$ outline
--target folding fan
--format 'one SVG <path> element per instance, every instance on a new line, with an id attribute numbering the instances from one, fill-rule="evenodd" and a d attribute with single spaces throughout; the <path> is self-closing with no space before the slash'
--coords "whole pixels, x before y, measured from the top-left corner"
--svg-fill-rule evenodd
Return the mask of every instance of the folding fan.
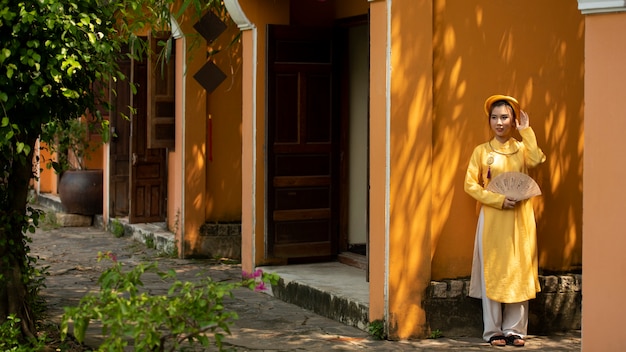
<path id="1" fill-rule="evenodd" d="M 505 172 L 494 177 L 489 183 L 486 188 L 487 190 L 504 195 L 511 199 L 522 200 L 528 199 L 534 196 L 541 195 L 541 191 L 537 183 L 529 176 L 520 172 Z"/>

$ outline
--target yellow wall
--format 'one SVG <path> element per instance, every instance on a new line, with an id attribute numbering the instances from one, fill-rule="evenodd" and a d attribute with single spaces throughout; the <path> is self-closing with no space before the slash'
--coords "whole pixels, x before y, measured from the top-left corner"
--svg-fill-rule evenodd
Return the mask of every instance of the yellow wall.
<path id="1" fill-rule="evenodd" d="M 624 278 L 626 238 L 624 234 L 624 207 L 620 204 L 626 196 L 626 190 L 622 185 L 626 175 L 626 166 L 624 154 L 626 143 L 623 134 L 626 129 L 626 120 L 624 116 L 624 92 L 623 83 L 626 78 L 626 37 L 626 12 L 586 16 L 585 83 L 585 125 L 584 213 L 583 218 L 584 250 L 583 321 L 584 337 L 582 343 L 582 351 L 621 351 L 625 349 L 618 339 L 606 339 L 606 326 L 618 326 L 626 315 L 626 309 L 621 304 L 626 286 Z"/>
<path id="2" fill-rule="evenodd" d="M 531 174 L 541 186 L 544 195 L 535 200 L 537 220 L 540 268 L 558 271 L 580 268 L 582 261 L 582 171 L 583 130 L 584 18 L 577 9 L 576 1 L 554 1 L 444 0 L 435 2 L 434 64 L 435 78 L 434 94 L 433 213 L 432 222 L 433 244 L 433 280 L 469 275 L 476 218 L 476 204 L 463 190 L 464 173 L 473 147 L 491 137 L 488 124 L 482 108 L 485 98 L 493 94 L 507 94 L 515 96 L 530 116 L 530 122 L 547 157 L 547 162 Z"/>

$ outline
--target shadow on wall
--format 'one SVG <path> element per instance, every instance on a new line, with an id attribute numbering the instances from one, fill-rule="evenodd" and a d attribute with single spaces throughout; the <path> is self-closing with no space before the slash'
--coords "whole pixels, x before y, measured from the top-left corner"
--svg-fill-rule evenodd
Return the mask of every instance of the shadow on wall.
<path id="1" fill-rule="evenodd" d="M 434 64 L 433 185 L 433 279 L 469 275 L 477 213 L 476 202 L 463 191 L 465 171 L 473 147 L 492 138 L 483 108 L 484 99 L 493 94 L 508 94 L 516 97 L 528 113 L 539 144 L 547 157 L 547 162 L 529 173 L 542 187 L 543 195 L 535 199 L 540 268 L 561 272 L 580 270 L 582 261 L 582 198 L 584 19 L 574 3 L 534 0 L 509 2 L 485 1 L 483 5 L 467 1 L 435 2 Z M 557 21 L 550 20 L 554 11 L 563 14 Z"/>

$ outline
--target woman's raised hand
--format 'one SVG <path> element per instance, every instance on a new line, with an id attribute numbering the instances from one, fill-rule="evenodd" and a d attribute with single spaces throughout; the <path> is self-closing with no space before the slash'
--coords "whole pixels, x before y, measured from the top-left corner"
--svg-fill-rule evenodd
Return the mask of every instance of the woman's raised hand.
<path id="1" fill-rule="evenodd" d="M 525 111 L 521 110 L 519 119 L 516 119 L 517 127 L 518 130 L 522 130 L 528 127 L 529 127 L 529 117 L 527 113 Z"/>

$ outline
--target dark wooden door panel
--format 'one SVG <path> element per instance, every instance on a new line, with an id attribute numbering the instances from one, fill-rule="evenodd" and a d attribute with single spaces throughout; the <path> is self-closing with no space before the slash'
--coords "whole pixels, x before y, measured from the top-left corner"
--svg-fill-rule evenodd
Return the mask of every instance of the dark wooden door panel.
<path id="1" fill-rule="evenodd" d="M 268 31 L 268 153 L 268 255 L 280 258 L 328 258 L 337 254 L 337 235 L 338 205 L 337 188 L 338 181 L 337 162 L 337 127 L 333 102 L 332 32 L 328 29 L 279 26 L 269 26 Z"/>
<path id="2" fill-rule="evenodd" d="M 110 118 L 113 135 L 110 144 L 110 171 L 109 175 L 110 181 L 110 204 L 109 208 L 113 217 L 124 217 L 129 215 L 129 202 L 130 134 L 130 122 L 127 118 L 130 114 L 131 91 L 129 86 L 129 82 L 124 80 L 116 83 L 114 87 L 116 93 L 114 97 L 112 114 Z M 127 77 L 131 77 L 131 61 L 127 60 L 119 63 L 120 70 Z"/>
<path id="3" fill-rule="evenodd" d="M 170 37 L 171 33 L 167 32 L 149 36 L 150 48 L 151 50 L 148 55 L 148 80 L 147 87 L 148 91 L 147 98 L 147 145 L 150 148 L 174 148 L 175 138 L 175 53 L 174 39 Z"/>
<path id="4" fill-rule="evenodd" d="M 151 149 L 147 148 L 148 138 L 147 103 L 147 63 L 128 59 L 119 63 L 120 70 L 137 85 L 137 93 L 133 95 L 128 81 L 120 81 L 114 87 L 116 91 L 113 104 L 114 110 L 111 119 L 111 125 L 114 133 L 110 145 L 110 158 L 111 162 L 110 177 L 110 209 L 113 216 L 117 217 L 128 216 L 131 223 L 146 222 L 159 222 L 165 220 L 166 170 L 165 149 Z M 132 113 L 129 106 L 134 106 Z"/>
<path id="5" fill-rule="evenodd" d="M 318 209 L 327 208 L 330 203 L 330 187 L 306 187 L 300 186 L 298 187 L 288 187 L 282 188 L 276 187 L 275 207 L 276 211 L 283 210 L 312 209 Z"/>
<path id="6" fill-rule="evenodd" d="M 150 222 L 160 222 L 165 220 L 165 199 L 166 191 L 165 148 L 148 148 L 147 86 L 148 82 L 147 78 L 148 72 L 146 62 L 136 62 L 134 69 L 134 79 L 139 88 L 133 100 L 135 109 L 132 119 L 131 164 L 131 204 L 129 218 L 129 222 L 133 223 Z"/>
<path id="7" fill-rule="evenodd" d="M 135 198 L 143 200 L 142 202 L 138 202 L 134 208 L 135 218 L 148 218 L 160 213 L 162 203 L 160 199 L 161 185 L 158 183 L 151 184 L 143 183 L 134 189 L 135 194 Z"/>

